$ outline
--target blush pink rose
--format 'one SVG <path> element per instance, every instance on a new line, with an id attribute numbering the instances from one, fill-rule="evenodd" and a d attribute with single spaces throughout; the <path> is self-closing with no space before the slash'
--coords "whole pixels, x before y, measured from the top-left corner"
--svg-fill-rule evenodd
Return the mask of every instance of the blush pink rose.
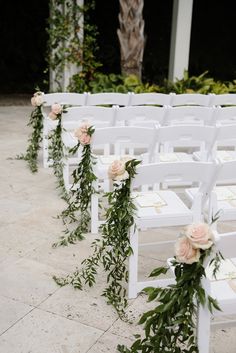
<path id="1" fill-rule="evenodd" d="M 52 105 L 51 108 L 51 112 L 55 114 L 56 115 L 61 114 L 62 110 L 62 106 L 60 104 L 56 103 Z"/>
<path id="2" fill-rule="evenodd" d="M 125 169 L 125 162 L 121 160 L 114 160 L 110 166 L 109 165 L 108 174 L 109 178 L 119 181 L 124 180 L 129 178 L 129 174 L 128 173 Z"/>
<path id="3" fill-rule="evenodd" d="M 43 99 L 42 94 L 41 92 L 37 92 L 37 95 L 36 92 L 32 98 L 31 97 L 31 102 L 32 106 L 36 107 L 37 106 L 41 106 L 43 103 Z"/>
<path id="4" fill-rule="evenodd" d="M 89 145 L 91 142 L 91 136 L 85 133 L 82 133 L 80 137 L 78 138 L 79 142 L 83 145 Z"/>
<path id="5" fill-rule="evenodd" d="M 84 121 L 82 125 L 74 131 L 74 135 L 76 139 L 77 138 L 82 145 L 87 145 L 91 143 L 91 138 L 93 137 L 88 134 L 88 130 L 91 126 L 91 125 L 88 121 Z"/>
<path id="6" fill-rule="evenodd" d="M 134 157 L 129 155 L 125 155 L 120 159 L 125 163 L 129 161 L 134 159 Z"/>
<path id="7" fill-rule="evenodd" d="M 89 127 L 91 127 L 91 124 L 89 122 L 85 121 L 80 127 L 75 130 L 74 135 L 76 138 L 81 139 L 79 138 L 83 135 L 81 134 L 87 134 Z"/>
<path id="8" fill-rule="evenodd" d="M 208 224 L 203 223 L 199 223 L 197 224 L 192 224 L 187 227 L 185 231 L 185 234 L 191 242 L 194 248 L 198 249 L 202 249 L 204 250 L 210 248 L 213 244 L 214 237 L 213 233 L 211 229 Z"/>
<path id="9" fill-rule="evenodd" d="M 175 252 L 176 260 L 181 263 L 191 264 L 195 262 L 198 262 L 200 257 L 200 250 L 194 248 L 190 240 L 186 236 L 182 236 L 178 238 L 176 243 L 175 246 Z"/>
<path id="10" fill-rule="evenodd" d="M 56 114 L 51 111 L 49 114 L 49 118 L 52 120 L 56 120 L 58 117 Z"/>

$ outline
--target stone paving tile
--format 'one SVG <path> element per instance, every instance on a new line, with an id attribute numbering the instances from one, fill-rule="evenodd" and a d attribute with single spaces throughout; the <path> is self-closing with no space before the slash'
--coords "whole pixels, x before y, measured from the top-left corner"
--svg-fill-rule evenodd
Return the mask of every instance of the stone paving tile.
<path id="1" fill-rule="evenodd" d="M 103 333 L 103 331 L 82 324 L 35 308 L 34 310 L 17 323 L 0 337 L 0 352 L 3 353 L 86 353 L 93 345 Z"/>
<path id="2" fill-rule="evenodd" d="M 32 259 L 41 263 L 47 264 L 53 267 L 62 269 L 68 273 L 75 271 L 76 268 L 81 266 L 81 262 L 90 255 L 92 251 L 90 247 L 91 242 L 95 239 L 95 235 L 88 234 L 84 240 L 72 245 L 64 246 L 59 246 L 55 248 L 52 247 L 53 242 L 57 242 L 62 234 L 62 229 L 59 228 L 56 233 L 52 233 L 44 243 L 31 251 L 24 257 Z M 60 259 L 60 261 L 57 260 Z"/>
<path id="3" fill-rule="evenodd" d="M 52 312 L 71 319 L 94 327 L 103 330 L 109 329 L 112 324 L 117 320 L 117 315 L 112 307 L 107 305 L 105 298 L 100 295 L 102 290 L 101 285 L 95 286 L 94 288 L 84 289 L 83 291 L 77 290 L 70 286 L 62 288 L 42 303 L 39 307 L 47 311 Z"/>
<path id="4" fill-rule="evenodd" d="M 110 327 L 109 332 L 110 333 L 123 337 L 130 340 L 132 342 L 135 340 L 134 337 L 135 334 L 141 334 L 143 326 L 138 324 L 138 322 L 143 312 L 153 309 L 155 306 L 155 302 L 151 303 L 147 302 L 147 296 L 143 294 L 141 294 L 134 300 L 130 301 L 129 300 L 130 304 L 126 311 L 128 319 L 128 322 L 125 322 L 120 319 L 116 320 L 112 326 Z"/>
<path id="5" fill-rule="evenodd" d="M 34 308 L 30 306 L 14 300 L 1 296 L 0 297 L 0 335 L 28 313 L 32 310 L 34 309 Z M 0 350 L 1 352 L 1 347 Z"/>
<path id="6" fill-rule="evenodd" d="M 117 346 L 118 344 L 127 346 L 129 348 L 132 343 L 132 341 L 120 336 L 106 332 L 105 334 L 101 336 L 97 342 L 86 352 L 89 353 L 114 353 L 118 352 L 117 350 Z"/>
<path id="7" fill-rule="evenodd" d="M 34 249 L 41 244 L 44 243 L 47 238 L 47 234 L 38 228 L 37 230 L 33 228 L 27 226 L 23 227 L 17 223 L 17 227 L 15 224 L 10 224 L 0 227 L 1 244 L 8 252 L 10 254 L 18 256 L 23 256 Z"/>
<path id="8" fill-rule="evenodd" d="M 62 272 L 58 272 L 55 268 L 30 260 L 23 258 L 12 263 L 4 265 L 4 262 L 1 267 L 0 280 L 1 285 L 0 288 L 0 295 L 26 303 L 26 304 L 35 306 L 39 304 L 49 296 L 53 294 L 58 288 L 58 287 L 51 277 L 54 275 L 62 275 Z"/>

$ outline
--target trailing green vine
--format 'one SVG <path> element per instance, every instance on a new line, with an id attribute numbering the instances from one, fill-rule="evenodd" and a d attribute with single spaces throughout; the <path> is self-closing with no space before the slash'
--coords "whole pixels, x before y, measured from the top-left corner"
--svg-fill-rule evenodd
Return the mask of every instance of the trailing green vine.
<path id="1" fill-rule="evenodd" d="M 36 173 L 38 170 L 38 155 L 40 148 L 40 144 L 42 140 L 43 126 L 43 116 L 41 108 L 43 104 L 43 93 L 39 91 L 36 91 L 31 99 L 31 103 L 34 108 L 31 113 L 29 121 L 27 125 L 31 127 L 32 131 L 29 137 L 28 142 L 28 146 L 25 154 L 19 155 L 15 158 L 20 159 L 27 161 L 28 166 L 32 173 Z"/>
<path id="2" fill-rule="evenodd" d="M 144 324 L 144 338 L 139 335 L 134 335 L 137 338 L 130 348 L 119 345 L 117 351 L 125 353 L 136 353 L 140 352 L 144 353 L 161 353 L 165 352 L 170 353 L 197 353 L 198 349 L 196 339 L 196 321 L 198 305 L 207 306 L 211 314 L 213 309 L 220 310 L 216 300 L 206 294 L 201 281 L 206 276 L 205 271 L 205 261 L 212 254 L 214 237 L 209 226 L 205 224 L 194 224 L 189 226 L 177 241 L 175 251 L 175 257 L 171 264 L 174 268 L 176 283 L 165 288 L 158 287 L 156 288 L 151 287 L 144 289 L 148 296 L 148 301 L 152 301 L 156 300 L 159 304 L 153 309 L 143 314 L 138 324 Z M 159 267 L 150 274 L 151 277 L 156 277 L 162 274 L 166 274 L 169 268 L 167 267 Z M 219 264 L 222 258 L 221 253 L 216 253 L 212 260 L 215 270 L 219 269 Z"/>
<path id="3" fill-rule="evenodd" d="M 61 125 L 62 114 L 67 112 L 65 105 L 61 105 L 55 102 L 51 107 L 51 111 L 49 114 L 49 118 L 54 121 L 57 121 L 57 125 L 49 134 L 48 139 L 50 142 L 48 149 L 48 155 L 49 161 L 52 161 L 52 167 L 57 180 L 57 188 L 60 189 L 61 194 L 62 198 L 66 200 L 68 199 L 68 195 L 64 185 L 63 173 L 63 169 L 64 147 L 62 139 L 62 123 Z"/>
<path id="4" fill-rule="evenodd" d="M 53 71 L 53 79 L 57 86 L 56 91 L 62 91 L 63 74 L 65 67 L 71 64 L 76 65 L 78 73 L 76 76 L 80 79 L 81 88 L 80 92 L 85 91 L 86 80 L 91 78 L 96 68 L 101 65 L 96 62 L 94 53 L 97 47 L 96 42 L 96 26 L 89 24 L 89 13 L 95 6 L 95 0 L 89 1 L 83 6 L 78 5 L 76 0 L 50 0 L 50 15 L 48 21 L 48 26 L 47 31 L 49 35 L 49 51 L 48 60 L 49 66 Z"/>
<path id="5" fill-rule="evenodd" d="M 64 232 L 66 236 L 62 236 L 58 242 L 53 244 L 53 247 L 63 245 L 63 246 L 74 243 L 78 240 L 82 240 L 84 238 L 84 234 L 89 231 L 91 198 L 96 191 L 93 185 L 97 178 L 92 170 L 95 163 L 95 158 L 92 154 L 90 144 L 92 136 L 95 130 L 94 127 L 86 123 L 84 123 L 80 128 L 75 131 L 75 137 L 79 138 L 76 146 L 69 150 L 69 153 L 75 154 L 82 145 L 82 156 L 77 168 L 72 172 L 73 184 L 70 191 L 70 195 L 67 208 L 63 211 L 59 217 L 62 219 L 66 228 Z M 71 224 L 77 223 L 75 229 L 71 230 Z"/>
<path id="6" fill-rule="evenodd" d="M 106 211 L 106 221 L 101 227 L 101 238 L 95 240 L 92 244 L 93 254 L 82 262 L 82 268 L 69 275 L 65 278 L 60 278 L 54 277 L 55 282 L 61 286 L 69 284 L 78 289 L 82 289 L 85 283 L 92 287 L 96 281 L 97 269 L 101 265 L 107 274 L 107 286 L 103 291 L 102 295 L 106 297 L 107 302 L 114 307 L 121 318 L 125 318 L 125 312 L 124 310 L 127 305 L 126 291 L 125 284 L 128 280 L 127 258 L 132 254 L 129 238 L 130 227 L 134 224 L 134 216 L 136 208 L 131 197 L 131 182 L 136 173 L 136 166 L 141 162 L 136 160 L 130 160 L 125 163 L 124 161 L 114 161 L 109 169 L 109 175 L 114 181 L 114 190 L 106 194 L 109 203 L 109 207 Z"/>

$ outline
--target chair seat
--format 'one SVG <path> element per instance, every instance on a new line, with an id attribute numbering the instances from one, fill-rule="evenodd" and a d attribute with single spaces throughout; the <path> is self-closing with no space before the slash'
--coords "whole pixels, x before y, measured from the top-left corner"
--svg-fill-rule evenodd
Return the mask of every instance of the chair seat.
<path id="1" fill-rule="evenodd" d="M 236 220 L 236 186 L 216 186 L 213 191 L 215 192 L 217 199 L 218 210 L 222 210 L 222 213 L 220 217 L 220 221 L 232 220 Z M 188 199 L 192 202 L 194 197 L 195 196 L 198 189 L 196 188 L 187 188 L 189 189 L 185 189 L 185 193 Z M 206 204 L 205 211 L 206 216 L 208 208 Z"/>
<path id="2" fill-rule="evenodd" d="M 222 163 L 227 161 L 231 161 L 236 159 L 236 151 L 228 150 L 221 150 L 216 152 L 216 158 L 220 160 Z M 198 161 L 201 160 L 201 153 L 198 151 L 193 153 L 193 158 Z"/>
<path id="3" fill-rule="evenodd" d="M 236 258 L 232 258 L 228 259 L 224 259 L 221 263 L 220 267 L 216 274 L 216 280 L 212 275 L 211 271 L 209 271 L 209 267 L 206 268 L 206 272 L 207 276 L 210 280 L 210 292 L 211 296 L 217 300 L 219 304 L 220 308 L 221 308 L 225 315 L 229 315 L 236 314 L 236 308 L 234 312 L 233 311 L 234 305 L 236 298 Z M 220 316 L 223 314 L 216 310 L 214 312 L 214 316 Z"/>
<path id="4" fill-rule="evenodd" d="M 163 162 L 176 162 L 181 161 L 185 162 L 189 161 L 193 161 L 192 155 L 184 152 L 160 152 L 157 157 L 158 161 Z"/>
<path id="5" fill-rule="evenodd" d="M 151 227 L 161 227 L 167 225 L 171 225 L 173 226 L 186 224 L 191 223 L 193 218 L 193 212 L 189 209 L 175 192 L 167 190 L 160 190 L 162 191 L 148 192 L 136 192 L 131 195 L 134 197 L 134 202 L 137 208 L 137 224 L 139 218 L 142 218 L 142 224 L 147 223 Z M 170 221 L 170 216 L 171 218 L 171 224 Z"/>

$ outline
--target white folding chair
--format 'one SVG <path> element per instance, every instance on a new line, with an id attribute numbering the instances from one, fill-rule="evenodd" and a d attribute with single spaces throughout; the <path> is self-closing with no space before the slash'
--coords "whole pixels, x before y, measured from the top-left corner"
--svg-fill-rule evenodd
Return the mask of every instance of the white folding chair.
<path id="1" fill-rule="evenodd" d="M 227 161 L 219 164 L 219 169 L 218 174 L 214 176 L 214 184 L 214 188 L 209 201 L 209 205 L 205 211 L 205 218 L 211 220 L 220 210 L 220 221 L 236 220 L 236 180 L 235 176 L 236 172 L 236 160 L 231 161 Z M 195 188 L 188 188 L 184 191 L 187 197 L 191 202 L 195 196 L 197 189 Z M 221 184 L 223 179 L 225 184 L 230 184 L 228 185 L 220 185 L 215 186 L 220 180 Z M 231 183 L 234 181 L 234 184 Z"/>
<path id="2" fill-rule="evenodd" d="M 75 106 L 82 106 L 86 104 L 87 93 L 77 93 L 61 92 L 59 93 L 55 93 L 43 94 L 43 100 L 44 102 L 42 108 L 42 113 L 44 118 L 43 121 L 43 142 L 42 140 L 43 146 L 43 165 L 45 168 L 49 167 L 50 163 L 48 160 L 48 136 L 50 131 L 54 129 L 57 125 L 57 120 L 52 121 L 48 116 L 49 112 L 50 112 L 50 108 L 54 103 L 58 103 L 62 105 Z"/>
<path id="3" fill-rule="evenodd" d="M 228 327 L 236 325 L 236 280 L 230 277 L 236 278 L 236 232 L 232 232 L 230 233 L 218 234 L 217 240 L 217 250 L 219 250 L 225 258 L 223 268 L 222 266 L 217 274 L 218 280 L 211 278 L 205 278 L 202 280 L 202 284 L 207 294 L 216 299 L 221 311 L 215 310 L 212 315 L 207 307 L 200 305 L 198 309 L 197 332 L 197 340 L 199 353 L 210 353 L 210 338 L 211 328 L 216 329 Z M 233 268 L 233 273 L 227 275 L 227 266 L 230 266 L 229 273 Z M 224 335 L 225 330 L 220 333 Z M 212 318 L 218 319 L 213 321 Z"/>
<path id="4" fill-rule="evenodd" d="M 156 142 L 157 142 L 155 153 L 155 161 L 163 162 L 186 161 L 190 161 L 194 159 L 192 153 L 178 152 L 180 148 L 182 149 L 187 147 L 198 146 L 199 150 L 198 154 L 201 161 L 206 161 L 211 159 L 211 154 L 215 141 L 217 130 L 215 127 L 210 126 L 192 125 L 193 124 L 188 125 L 165 126 L 161 126 L 157 128 Z M 178 147 L 177 151 L 174 150 Z"/>
<path id="5" fill-rule="evenodd" d="M 232 161 L 236 159 L 236 124 L 228 125 L 230 124 L 225 124 L 221 125 L 221 124 L 215 127 L 216 132 L 215 135 L 215 143 L 213 143 L 211 148 L 212 150 L 210 154 L 211 154 L 213 158 L 217 158 L 218 159 L 223 163 L 227 161 Z M 200 160 L 202 156 L 198 152 L 194 152 L 193 154 L 195 159 Z M 218 180 L 218 183 L 223 183 L 224 185 L 224 181 L 222 181 Z"/>
<path id="6" fill-rule="evenodd" d="M 165 106 L 170 104 L 170 101 L 171 97 L 169 94 L 157 93 L 152 92 L 148 93 L 133 93 L 132 91 L 131 96 L 130 104 L 131 106 L 144 105 L 148 105 Z"/>
<path id="7" fill-rule="evenodd" d="M 218 106 L 215 110 L 214 119 L 213 123 L 216 125 L 223 125 L 228 124 L 233 125 L 231 124 L 236 124 L 236 106 L 228 106 L 224 107 Z"/>
<path id="8" fill-rule="evenodd" d="M 172 93 L 170 94 L 171 98 L 170 105 L 174 107 L 174 106 L 193 105 L 200 106 L 204 106 L 206 107 L 210 105 L 210 101 L 211 97 L 212 96 L 198 93 L 190 93 L 178 94 Z"/>
<path id="9" fill-rule="evenodd" d="M 169 279 L 149 281 L 138 281 L 138 267 L 139 229 L 143 229 L 176 226 L 180 226 L 202 221 L 203 217 L 203 207 L 212 188 L 212 179 L 218 168 L 217 164 L 210 162 L 173 162 L 171 163 L 157 163 L 146 165 L 137 166 L 137 174 L 133 180 L 132 184 L 134 201 L 137 208 L 137 213 L 135 219 L 135 224 L 130 230 L 130 242 L 133 252 L 129 259 L 129 279 L 128 286 L 129 298 L 135 298 L 142 289 L 148 286 L 166 285 L 169 284 Z M 146 185 L 156 185 L 156 183 L 191 182 L 194 181 L 200 183 L 198 191 L 194 198 L 191 207 L 188 207 L 173 190 L 155 190 L 147 192 L 136 191 Z M 159 242 L 156 243 L 157 247 L 164 244 L 168 246 L 170 241 Z M 144 244 L 154 247 L 155 243 Z"/>
<path id="10" fill-rule="evenodd" d="M 114 160 L 118 160 L 125 156 L 138 159 L 146 163 L 151 160 L 154 146 L 156 130 L 154 128 L 130 126 L 124 127 L 115 126 L 117 127 L 103 128 L 95 130 L 92 141 L 92 147 L 93 149 L 98 145 L 106 143 L 114 148 L 108 152 L 104 150 L 104 155 L 97 156 L 97 162 L 94 168 L 95 173 L 98 178 L 98 182 L 96 184 L 96 189 L 100 185 L 103 190 L 107 191 L 108 183 L 110 182 L 108 178 L 108 169 L 110 165 Z M 98 195 L 94 194 L 92 197 L 91 208 L 91 233 L 98 233 L 98 228 L 101 223 L 98 212 Z M 143 149 L 136 148 L 137 145 Z"/>
<path id="11" fill-rule="evenodd" d="M 81 124 L 86 121 L 91 125 L 97 128 L 105 127 L 114 126 L 115 123 L 116 107 L 85 106 L 83 107 L 72 107 L 67 109 L 67 112 L 62 115 L 62 139 L 64 147 L 64 154 L 65 156 L 63 164 L 63 173 L 64 183 L 66 190 L 69 190 L 71 186 L 70 179 L 70 168 L 74 166 L 79 162 L 80 158 L 80 149 L 77 156 L 68 156 L 68 150 L 76 145 L 78 141 L 74 136 L 74 130 L 80 127 Z M 101 142 L 101 146 L 97 146 L 102 150 L 105 150 L 109 148 L 108 144 L 105 144 L 105 139 Z"/>
<path id="12" fill-rule="evenodd" d="M 176 125 L 183 124 L 204 125 L 213 125 L 215 110 L 213 107 L 201 106 L 178 106 L 174 107 L 168 106 L 167 111 L 165 117 L 165 125 Z"/>
<path id="13" fill-rule="evenodd" d="M 116 116 L 116 125 L 127 125 L 136 126 L 153 127 L 156 125 L 161 125 L 163 124 L 166 111 L 166 107 L 148 106 L 130 106 L 126 107 L 120 107 L 117 109 Z"/>
<path id="14" fill-rule="evenodd" d="M 111 105 L 126 106 L 130 105 L 130 93 L 125 93 L 109 92 L 105 92 L 103 93 L 88 93 L 87 97 L 87 101 L 86 105 L 90 106 L 99 105 Z"/>
<path id="15" fill-rule="evenodd" d="M 228 93 L 226 94 L 211 94 L 210 97 L 210 105 L 213 106 L 231 106 L 236 105 L 236 94 Z"/>

